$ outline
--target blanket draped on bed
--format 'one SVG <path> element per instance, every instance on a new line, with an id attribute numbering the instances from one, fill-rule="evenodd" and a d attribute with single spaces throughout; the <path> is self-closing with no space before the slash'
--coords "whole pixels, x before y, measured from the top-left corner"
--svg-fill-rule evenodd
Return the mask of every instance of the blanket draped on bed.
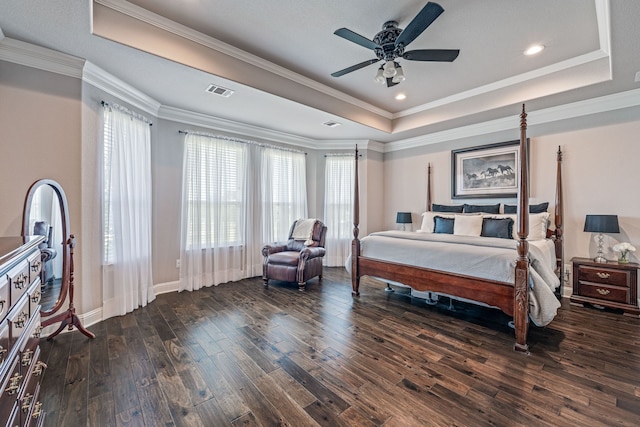
<path id="1" fill-rule="evenodd" d="M 441 271 L 488 279 L 513 285 L 515 273 L 515 262 L 517 257 L 515 240 L 484 237 L 476 237 L 445 234 L 421 233 L 397 231 L 385 231 L 371 234 L 361 240 L 361 256 Z M 530 273 L 529 312 L 531 320 L 538 326 L 545 326 L 555 317 L 560 304 L 553 292 L 560 284 L 547 254 L 536 245 L 532 243 L 529 247 Z M 351 273 L 351 256 L 344 265 Z M 450 293 L 455 297 L 455 289 Z"/>

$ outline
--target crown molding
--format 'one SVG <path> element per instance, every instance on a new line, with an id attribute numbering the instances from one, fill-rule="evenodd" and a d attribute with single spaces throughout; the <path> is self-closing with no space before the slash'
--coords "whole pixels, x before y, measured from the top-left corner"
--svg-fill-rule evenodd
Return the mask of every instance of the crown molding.
<path id="1" fill-rule="evenodd" d="M 299 74 L 266 60 L 199 32 L 183 25 L 170 20 L 124 0 L 94 0 L 94 2 L 140 21 L 222 53 L 297 83 L 328 95 L 388 119 L 392 119 L 392 113 L 377 107 Z"/>
<path id="2" fill-rule="evenodd" d="M 85 61 L 80 58 L 43 47 L 6 37 L 0 38 L 0 59 L 5 61 L 75 78 L 81 78 L 83 66 Z"/>
<path id="3" fill-rule="evenodd" d="M 636 89 L 618 93 L 534 111 L 527 111 L 527 119 L 528 127 L 549 124 L 556 122 L 584 117 L 623 109 L 640 107 L 640 89 Z M 515 130 L 514 123 L 517 123 L 516 115 L 433 133 L 426 135 L 392 142 L 384 145 L 384 152 L 394 152 L 429 145 L 502 132 Z"/>
<path id="4" fill-rule="evenodd" d="M 313 139 L 268 129 L 252 125 L 212 116 L 200 113 L 169 106 L 162 105 L 158 112 L 158 118 L 169 120 L 189 125 L 193 125 L 244 136 L 275 142 L 287 144 L 314 150 L 318 148 L 318 141 Z"/>
<path id="5" fill-rule="evenodd" d="M 151 115 L 156 116 L 162 104 L 134 87 L 117 78 L 89 61 L 86 61 L 83 69 L 82 80 L 87 83 L 110 94 Z"/>

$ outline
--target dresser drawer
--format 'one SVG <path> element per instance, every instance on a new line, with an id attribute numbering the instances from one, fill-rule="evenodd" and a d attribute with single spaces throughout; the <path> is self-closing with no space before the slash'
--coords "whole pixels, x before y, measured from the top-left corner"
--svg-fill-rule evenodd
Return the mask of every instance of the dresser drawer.
<path id="1" fill-rule="evenodd" d="M 630 295 L 628 287 L 609 286 L 609 285 L 585 282 L 580 281 L 580 295 L 582 296 L 596 298 L 603 300 L 629 304 L 630 302 Z"/>
<path id="2" fill-rule="evenodd" d="M 11 305 L 15 304 L 26 291 L 30 283 L 29 263 L 25 259 L 7 273 L 10 284 L 11 293 L 10 297 Z"/>
<path id="3" fill-rule="evenodd" d="M 30 317 L 32 317 L 40 311 L 40 303 L 42 294 L 41 291 L 41 282 L 38 276 L 35 281 L 32 283 L 27 291 L 29 302 L 29 309 Z"/>
<path id="4" fill-rule="evenodd" d="M 28 256 L 27 261 L 29 265 L 30 278 L 30 282 L 33 282 L 36 278 L 40 277 L 41 269 L 42 271 L 43 264 L 41 260 L 41 254 L 39 250 Z"/>
<path id="5" fill-rule="evenodd" d="M 10 306 L 10 288 L 8 279 L 5 275 L 0 278 L 0 320 L 4 319 L 8 313 Z"/>
<path id="6" fill-rule="evenodd" d="M 37 354 L 39 354 L 38 344 L 41 330 L 41 326 L 39 314 L 38 314 L 32 318 L 18 344 L 18 346 L 20 353 L 20 357 L 21 365 L 25 368 L 24 373 L 28 367 L 29 370 L 37 359 Z"/>
<path id="7" fill-rule="evenodd" d="M 21 389 L 23 376 L 20 372 L 20 364 L 17 355 L 14 356 L 9 363 L 9 368 L 0 381 L 0 419 L 6 419 L 10 416 L 17 398 L 18 390 Z"/>
<path id="8" fill-rule="evenodd" d="M 623 270 L 617 270 L 604 267 L 580 266 L 578 276 L 578 280 L 583 281 L 613 285 L 624 287 L 629 287 L 629 282 L 630 272 Z"/>
<path id="9" fill-rule="evenodd" d="M 10 330 L 8 322 L 3 320 L 0 324 L 0 372 L 2 372 L 5 364 L 9 356 L 10 350 L 10 341 L 9 330 Z"/>
<path id="10" fill-rule="evenodd" d="M 12 308 L 6 319 L 8 323 L 10 331 L 10 345 L 15 345 L 23 332 L 25 331 L 28 324 L 30 316 L 29 311 L 29 301 L 27 298 L 23 298 L 16 304 Z"/>

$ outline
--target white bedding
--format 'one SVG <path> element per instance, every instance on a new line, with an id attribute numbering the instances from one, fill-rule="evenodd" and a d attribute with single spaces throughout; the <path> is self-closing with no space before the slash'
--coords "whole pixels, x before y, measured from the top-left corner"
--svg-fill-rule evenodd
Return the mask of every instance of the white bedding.
<path id="1" fill-rule="evenodd" d="M 461 236 L 446 234 L 420 233 L 400 231 L 386 231 L 371 234 L 361 240 L 361 255 L 367 257 L 465 275 L 514 284 L 515 262 L 517 257 L 515 240 L 484 237 Z M 539 326 L 547 325 L 555 316 L 560 305 L 553 291 L 561 284 L 554 272 L 555 264 L 555 252 L 552 240 L 529 241 L 530 277 L 529 314 L 532 321 Z M 350 272 L 351 264 L 350 257 L 346 263 L 346 268 Z"/>

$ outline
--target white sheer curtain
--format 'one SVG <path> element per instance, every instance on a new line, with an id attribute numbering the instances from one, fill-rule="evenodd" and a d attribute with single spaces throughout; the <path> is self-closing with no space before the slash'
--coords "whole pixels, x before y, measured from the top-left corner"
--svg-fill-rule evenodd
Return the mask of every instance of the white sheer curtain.
<path id="1" fill-rule="evenodd" d="M 307 217 L 306 176 L 306 157 L 304 153 L 296 151 L 291 151 L 267 147 L 262 147 L 261 165 L 262 175 L 261 205 L 262 209 L 262 241 L 266 243 L 286 240 L 292 223 L 297 219 Z"/>
<path id="2" fill-rule="evenodd" d="M 262 270 L 261 248 L 264 244 L 286 239 L 293 220 L 307 216 L 306 177 L 305 153 L 298 152 L 227 137 L 189 132 L 185 137 L 183 176 L 180 290 L 195 290 L 203 287 L 260 275 Z"/>
<path id="3" fill-rule="evenodd" d="M 230 281 L 235 281 L 247 277 L 246 236 L 246 216 L 247 208 L 246 187 L 248 146 L 244 143 L 192 133 L 188 133 L 185 138 L 183 168 L 183 178 L 180 289 L 190 291 Z"/>
<path id="4" fill-rule="evenodd" d="M 351 251 L 351 241 L 353 237 L 353 213 L 354 191 L 354 162 L 353 155 L 327 155 L 325 166 L 325 186 L 324 209 L 325 224 L 327 228 L 326 243 L 325 242 L 326 254 L 323 260 L 325 266 L 344 266 L 345 262 Z"/>
<path id="5" fill-rule="evenodd" d="M 103 265 L 103 278 L 104 318 L 123 315 L 155 299 L 153 288 L 151 251 L 152 235 L 152 207 L 151 198 L 152 190 L 149 122 L 133 113 L 116 105 L 104 106 L 103 157 L 103 236 L 104 242 Z"/>

